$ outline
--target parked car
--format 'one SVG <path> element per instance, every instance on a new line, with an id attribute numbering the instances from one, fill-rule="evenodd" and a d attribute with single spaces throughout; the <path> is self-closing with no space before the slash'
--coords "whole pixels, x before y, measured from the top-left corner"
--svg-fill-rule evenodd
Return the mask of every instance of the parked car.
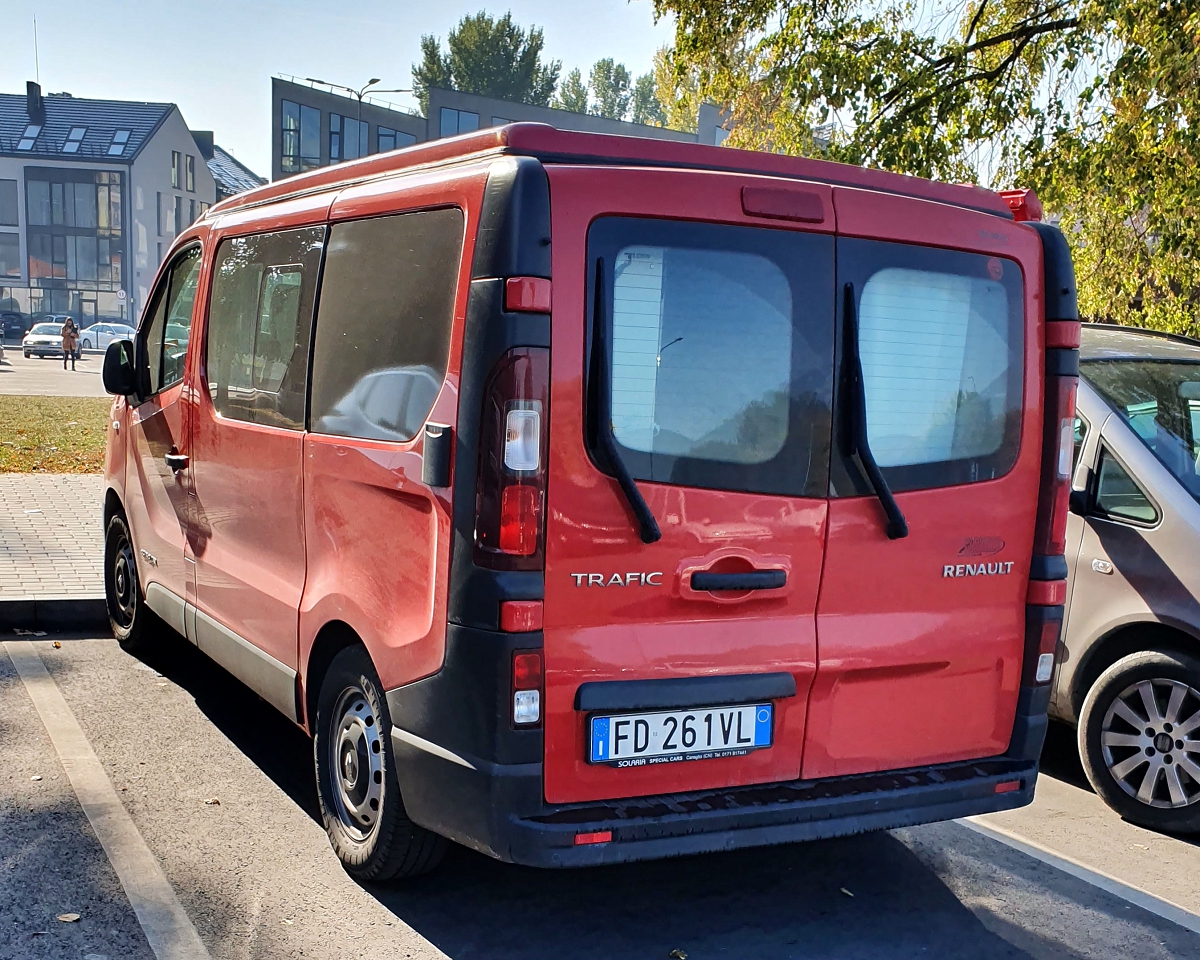
<path id="1" fill-rule="evenodd" d="M 515 124 L 311 172 L 224 200 L 175 239 L 153 285 L 135 342 L 110 344 L 103 367 L 111 408 L 104 500 L 106 597 L 114 634 L 128 650 L 158 643 L 156 615 L 313 735 L 318 804 L 334 850 L 354 877 L 379 880 L 431 870 L 449 838 L 506 861 L 549 867 L 581 866 L 834 836 L 1019 807 L 1033 799 L 1065 592 L 1064 535 L 1078 352 L 1061 341 L 1079 328 L 1069 250 L 1057 227 L 1030 221 L 1034 199 L 797 158 Z"/>
<path id="2" fill-rule="evenodd" d="M 23 336 L 27 329 L 25 321 L 20 313 L 12 312 L 0 313 L 0 341 L 7 338 L 19 341 Z"/>
<path id="3" fill-rule="evenodd" d="M 1200 502 L 1200 341 L 1130 328 L 1086 324 L 1083 328 L 1075 451 L 1076 468 L 1066 555 L 1070 570 L 1063 652 L 1050 713 L 1077 725 L 1083 767 L 1097 794 L 1126 819 L 1149 828 L 1171 832 L 1200 832 Z"/>
<path id="4" fill-rule="evenodd" d="M 22 340 L 22 350 L 26 359 L 35 356 L 42 358 L 49 356 L 61 357 L 63 353 L 61 326 L 63 321 L 38 322 Z"/>
<path id="5" fill-rule="evenodd" d="M 106 349 L 114 339 L 128 339 L 132 340 L 136 333 L 134 328 L 125 324 L 116 323 L 100 322 L 84 329 L 80 333 L 79 345 L 81 349 Z"/>

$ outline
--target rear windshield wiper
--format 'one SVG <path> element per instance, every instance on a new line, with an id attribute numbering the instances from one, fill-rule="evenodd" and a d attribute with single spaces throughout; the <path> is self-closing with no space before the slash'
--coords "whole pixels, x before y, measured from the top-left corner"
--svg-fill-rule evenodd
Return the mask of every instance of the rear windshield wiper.
<path id="1" fill-rule="evenodd" d="M 612 385 L 609 367 L 608 322 L 605 309 L 603 259 L 596 259 L 593 330 L 593 353 L 592 374 L 595 379 L 596 417 L 596 442 L 604 454 L 638 523 L 641 541 L 648 544 L 661 540 L 661 531 L 654 516 L 622 459 L 613 433 L 612 418 Z"/>
<path id="2" fill-rule="evenodd" d="M 848 400 L 852 407 L 850 418 L 851 432 L 851 455 L 857 453 L 875 493 L 888 519 L 886 532 L 889 539 L 901 539 L 909 534 L 907 523 L 870 449 L 867 428 L 865 386 L 860 351 L 854 285 L 848 282 L 844 287 L 844 325 L 850 377 Z"/>

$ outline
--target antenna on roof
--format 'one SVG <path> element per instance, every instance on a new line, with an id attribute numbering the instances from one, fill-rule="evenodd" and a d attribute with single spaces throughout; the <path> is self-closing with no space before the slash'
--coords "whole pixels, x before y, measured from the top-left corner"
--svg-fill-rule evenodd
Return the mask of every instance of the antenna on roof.
<path id="1" fill-rule="evenodd" d="M 35 81 L 40 84 L 40 67 L 38 53 L 38 43 L 37 36 L 36 15 L 33 18 L 33 30 L 35 61 Z"/>

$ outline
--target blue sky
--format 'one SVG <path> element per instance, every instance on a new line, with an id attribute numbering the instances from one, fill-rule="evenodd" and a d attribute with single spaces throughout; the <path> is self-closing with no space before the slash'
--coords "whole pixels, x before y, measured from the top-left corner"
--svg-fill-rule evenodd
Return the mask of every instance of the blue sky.
<path id="1" fill-rule="evenodd" d="M 37 17 L 41 82 L 46 92 L 68 91 L 76 96 L 175 102 L 192 129 L 213 129 L 217 141 L 261 175 L 269 175 L 270 76 L 278 74 L 313 77 L 358 87 L 374 76 L 382 78 L 381 87 L 410 87 L 410 66 L 418 59 L 421 34 L 432 33 L 442 38 L 463 14 L 485 9 L 497 15 L 511 9 L 518 24 L 544 27 L 547 57 L 563 60 L 563 72 L 610 55 L 636 75 L 649 70 L 654 51 L 673 40 L 671 23 L 655 23 L 650 0 L 522 0 L 484 7 L 481 3 L 296 0 L 213 0 L 202 3 L 165 3 L 146 0 L 4 0 L 5 54 L 0 60 L 0 93 L 24 93 L 25 81 L 34 78 L 32 18 Z M 413 98 L 401 94 L 386 98 L 415 108 Z"/>

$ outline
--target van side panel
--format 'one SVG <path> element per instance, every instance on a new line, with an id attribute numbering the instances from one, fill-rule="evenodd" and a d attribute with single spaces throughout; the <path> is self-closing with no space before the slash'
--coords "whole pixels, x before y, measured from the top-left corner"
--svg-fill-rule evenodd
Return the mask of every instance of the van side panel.
<path id="1" fill-rule="evenodd" d="M 348 625 L 366 645 L 386 690 L 437 672 L 444 660 L 452 501 L 450 488 L 432 489 L 422 482 L 423 431 L 404 443 L 305 433 L 304 462 L 307 579 L 299 613 L 301 675 L 307 677 L 308 660 L 316 636 L 325 625 L 335 621 Z M 339 194 L 330 211 L 331 223 L 455 205 L 463 212 L 465 228 L 446 376 L 426 421 L 454 425 L 457 414 L 463 326 L 470 284 L 470 252 L 474 247 L 487 171 L 486 166 L 417 173 L 354 186 Z"/>

